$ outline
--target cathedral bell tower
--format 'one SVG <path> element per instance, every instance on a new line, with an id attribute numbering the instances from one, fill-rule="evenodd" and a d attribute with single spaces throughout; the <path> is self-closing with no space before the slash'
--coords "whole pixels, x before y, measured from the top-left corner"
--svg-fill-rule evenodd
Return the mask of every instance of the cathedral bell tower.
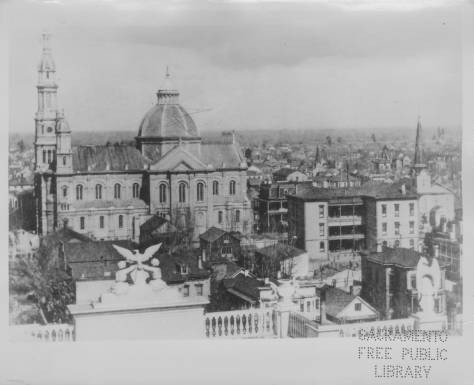
<path id="1" fill-rule="evenodd" d="M 38 103 L 38 108 L 35 117 L 35 171 L 45 171 L 49 169 L 56 157 L 56 138 L 57 98 L 57 91 L 55 63 L 52 57 L 50 42 L 50 35 L 44 32 L 43 37 L 43 49 L 40 63 L 38 67 L 38 83 L 37 87 Z"/>
<path id="2" fill-rule="evenodd" d="M 58 111 L 56 118 L 56 160 L 56 165 L 55 169 L 57 174 L 70 173 L 72 172 L 72 158 L 71 135 L 71 131 L 69 125 L 64 117 L 64 113 Z"/>

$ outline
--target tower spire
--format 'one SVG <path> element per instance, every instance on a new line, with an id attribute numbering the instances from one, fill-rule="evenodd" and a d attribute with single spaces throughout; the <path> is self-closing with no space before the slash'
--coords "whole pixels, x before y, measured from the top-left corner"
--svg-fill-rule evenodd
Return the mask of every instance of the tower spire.
<path id="1" fill-rule="evenodd" d="M 35 169 L 38 171 L 43 171 L 48 169 L 54 161 L 56 153 L 56 142 L 55 129 L 58 109 L 57 100 L 56 67 L 52 55 L 52 51 L 50 43 L 51 37 L 50 33 L 44 32 L 42 35 L 42 51 L 40 61 L 38 68 L 38 82 L 37 87 L 38 107 L 35 116 Z"/>
<path id="2" fill-rule="evenodd" d="M 421 122 L 421 118 L 418 114 L 418 119 L 416 133 L 415 153 L 414 162 L 415 165 L 419 164 L 423 164 L 422 143 L 422 131 Z"/>
<path id="3" fill-rule="evenodd" d="M 419 115 L 418 118 L 416 133 L 415 151 L 414 160 L 414 170 L 416 174 L 420 174 L 418 173 L 423 169 L 427 167 L 424 163 L 423 154 L 422 137 L 422 133 L 421 118 Z"/>

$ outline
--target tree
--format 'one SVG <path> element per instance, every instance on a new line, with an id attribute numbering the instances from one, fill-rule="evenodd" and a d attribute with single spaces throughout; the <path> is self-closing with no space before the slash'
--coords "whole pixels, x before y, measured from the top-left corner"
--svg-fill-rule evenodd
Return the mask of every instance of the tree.
<path id="1" fill-rule="evenodd" d="M 71 316 L 66 306 L 75 302 L 75 293 L 74 284 L 72 280 L 64 271 L 59 268 L 59 260 L 56 254 L 51 252 L 50 248 L 42 244 L 39 250 L 36 258 L 18 258 L 10 263 L 10 271 L 9 278 L 10 293 L 26 297 L 30 303 L 36 306 L 43 319 L 43 322 L 66 323 L 71 321 Z"/>

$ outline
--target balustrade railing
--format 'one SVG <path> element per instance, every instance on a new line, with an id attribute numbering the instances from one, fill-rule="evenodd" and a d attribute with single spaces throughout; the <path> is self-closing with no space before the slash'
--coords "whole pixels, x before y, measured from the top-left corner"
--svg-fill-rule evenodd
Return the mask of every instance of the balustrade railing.
<path id="1" fill-rule="evenodd" d="M 69 324 L 49 324 L 45 325 L 35 324 L 27 324 L 25 325 L 16 325 L 10 326 L 10 336 L 12 340 L 20 342 L 38 341 L 47 342 L 71 342 L 75 340 L 74 326 Z"/>
<path id="2" fill-rule="evenodd" d="M 206 338 L 261 338 L 275 336 L 275 326 L 274 311 L 271 309 L 251 309 L 245 310 L 219 312 L 206 313 L 204 317 L 205 331 Z"/>

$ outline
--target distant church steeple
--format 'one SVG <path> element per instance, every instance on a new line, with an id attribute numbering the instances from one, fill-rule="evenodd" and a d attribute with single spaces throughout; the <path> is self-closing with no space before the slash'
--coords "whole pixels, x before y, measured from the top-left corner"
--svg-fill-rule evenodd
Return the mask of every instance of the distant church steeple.
<path id="1" fill-rule="evenodd" d="M 427 167 L 424 163 L 423 155 L 422 136 L 422 131 L 421 120 L 420 116 L 418 116 L 418 120 L 416 132 L 415 154 L 414 157 L 414 170 L 417 174 L 423 169 Z"/>
<path id="2" fill-rule="evenodd" d="M 415 182 L 416 189 L 417 193 L 421 194 L 430 191 L 431 187 L 431 177 L 424 162 L 423 153 L 422 138 L 422 134 L 421 121 L 419 116 L 418 118 L 416 135 L 415 152 L 413 170 L 413 175 Z"/>

